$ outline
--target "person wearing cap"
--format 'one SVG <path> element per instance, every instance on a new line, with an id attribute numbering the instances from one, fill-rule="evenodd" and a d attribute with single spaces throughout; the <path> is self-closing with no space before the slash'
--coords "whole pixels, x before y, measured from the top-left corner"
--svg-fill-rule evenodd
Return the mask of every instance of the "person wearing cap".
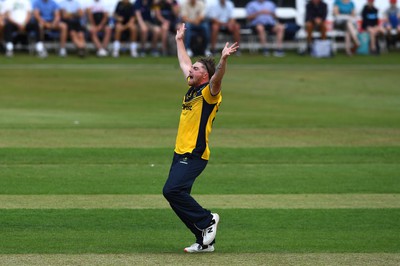
<path id="1" fill-rule="evenodd" d="M 374 0 L 367 0 L 367 4 L 364 6 L 361 14 L 362 16 L 362 30 L 363 30 L 369 33 L 370 37 L 370 49 L 371 53 L 376 55 L 379 54 L 378 49 L 377 51 L 376 40 L 377 36 L 381 34 L 383 35 L 384 33 L 384 28 L 379 25 L 378 16 L 378 10 L 374 5 Z"/>

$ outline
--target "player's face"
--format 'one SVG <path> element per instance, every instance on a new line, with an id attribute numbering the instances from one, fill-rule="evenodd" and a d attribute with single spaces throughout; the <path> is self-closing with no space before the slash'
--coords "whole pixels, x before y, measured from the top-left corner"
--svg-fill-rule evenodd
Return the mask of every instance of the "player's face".
<path id="1" fill-rule="evenodd" d="M 208 74 L 203 64 L 199 62 L 196 62 L 196 63 L 192 65 L 191 69 L 189 70 L 188 83 L 189 86 L 198 86 L 205 82 L 205 78 L 206 79 Z"/>

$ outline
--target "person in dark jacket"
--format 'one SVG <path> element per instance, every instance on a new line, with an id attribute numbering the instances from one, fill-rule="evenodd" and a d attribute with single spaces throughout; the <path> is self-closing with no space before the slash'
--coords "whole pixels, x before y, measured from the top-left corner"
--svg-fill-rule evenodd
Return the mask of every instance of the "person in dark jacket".
<path id="1" fill-rule="evenodd" d="M 376 7 L 374 7 L 374 1 L 372 0 L 367 0 L 367 4 L 364 7 L 361 14 L 362 14 L 362 28 L 363 30 L 368 32 L 370 36 L 370 49 L 372 54 L 378 54 L 376 43 L 376 39 L 378 35 L 382 34 L 383 35 L 385 31 L 383 27 L 379 25 L 378 16 L 378 11 Z"/>
<path id="2" fill-rule="evenodd" d="M 321 35 L 321 39 L 326 39 L 326 35 L 327 29 L 325 23 L 326 18 L 327 14 L 327 4 L 321 0 L 310 0 L 306 5 L 306 10 L 305 25 L 307 33 L 307 43 L 309 48 L 311 46 L 312 38 L 312 34 L 314 30 L 315 30 L 319 31 Z"/>

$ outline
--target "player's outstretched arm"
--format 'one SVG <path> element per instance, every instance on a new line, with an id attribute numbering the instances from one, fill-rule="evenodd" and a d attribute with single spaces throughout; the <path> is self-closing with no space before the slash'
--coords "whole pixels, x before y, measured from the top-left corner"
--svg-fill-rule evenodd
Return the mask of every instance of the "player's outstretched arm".
<path id="1" fill-rule="evenodd" d="M 189 70 L 191 69 L 192 64 L 191 60 L 186 51 L 186 49 L 184 43 L 184 35 L 186 28 L 184 22 L 178 29 L 176 35 L 175 39 L 176 39 L 177 50 L 177 54 L 180 66 L 182 70 L 185 77 L 186 78 L 187 78 L 189 74 Z"/>
<path id="2" fill-rule="evenodd" d="M 220 92 L 223 76 L 224 76 L 227 63 L 227 58 L 232 54 L 236 52 L 239 47 L 237 43 L 236 42 L 229 46 L 229 43 L 227 42 L 222 52 L 220 60 L 216 68 L 214 75 L 211 77 L 210 82 L 210 90 L 212 95 L 216 95 Z"/>

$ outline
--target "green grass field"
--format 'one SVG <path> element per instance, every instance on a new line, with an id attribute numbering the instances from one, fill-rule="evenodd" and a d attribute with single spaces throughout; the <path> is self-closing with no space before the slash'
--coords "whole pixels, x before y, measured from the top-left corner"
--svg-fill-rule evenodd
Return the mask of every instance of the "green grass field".
<path id="1" fill-rule="evenodd" d="M 254 55 L 230 58 L 223 84 L 223 103 L 215 121 L 210 143 L 211 151 L 210 163 L 193 188 L 193 194 L 203 206 L 217 212 L 221 217 L 215 254 L 183 254 L 183 248 L 193 242 L 193 237 L 168 206 L 161 193 L 171 162 L 182 98 L 187 88 L 175 58 L 114 59 L 89 57 L 83 61 L 72 56 L 66 59 L 51 57 L 45 60 L 18 54 L 14 59 L 0 59 L 0 265 L 326 265 L 400 265 L 400 53 L 393 53 L 375 57 L 347 57 L 339 55 L 331 59 L 321 60 L 289 54 L 286 58 L 266 58 Z"/>

